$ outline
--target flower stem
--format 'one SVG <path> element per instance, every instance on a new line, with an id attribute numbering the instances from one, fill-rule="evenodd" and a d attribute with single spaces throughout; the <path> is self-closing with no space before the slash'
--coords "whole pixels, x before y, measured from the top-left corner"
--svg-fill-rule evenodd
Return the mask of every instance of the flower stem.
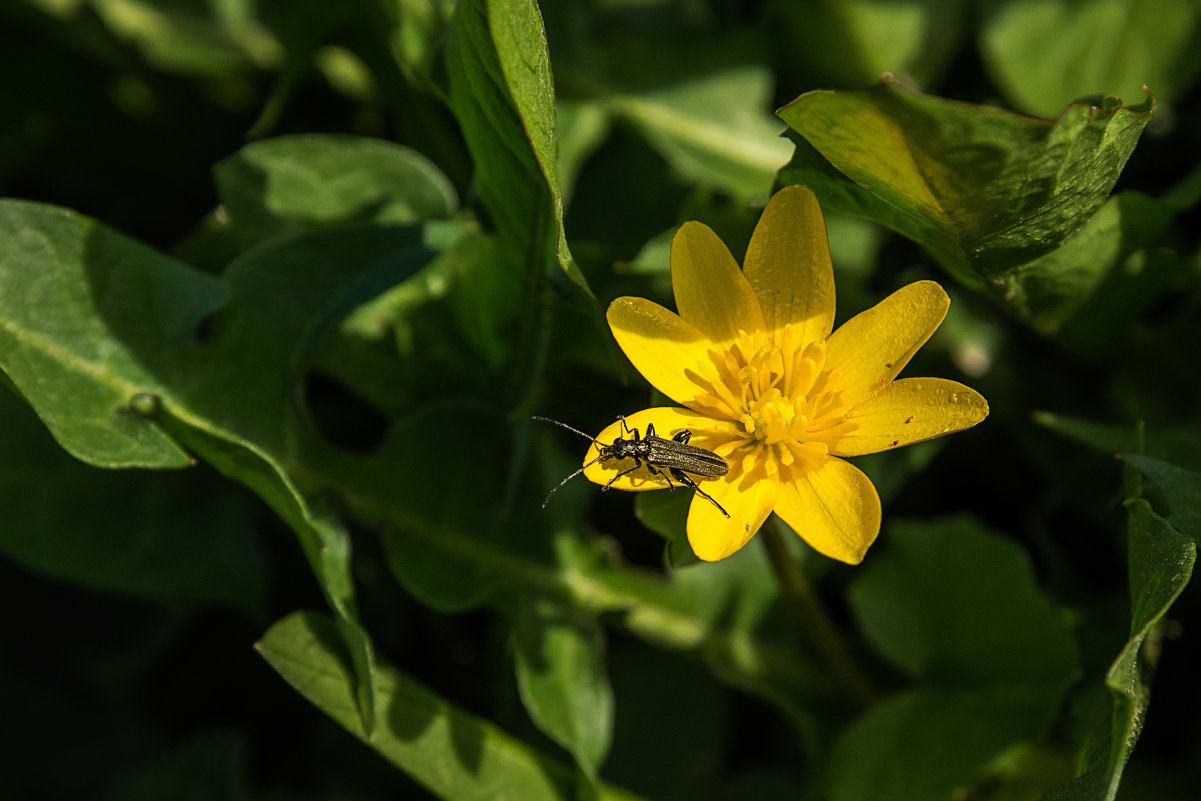
<path id="1" fill-rule="evenodd" d="M 825 610 L 800 566 L 792 556 L 778 527 L 773 521 L 762 528 L 759 535 L 764 541 L 774 571 L 785 599 L 799 619 L 808 637 L 833 677 L 856 702 L 865 708 L 871 705 L 878 699 L 878 693 L 851 654 L 839 632 Z"/>

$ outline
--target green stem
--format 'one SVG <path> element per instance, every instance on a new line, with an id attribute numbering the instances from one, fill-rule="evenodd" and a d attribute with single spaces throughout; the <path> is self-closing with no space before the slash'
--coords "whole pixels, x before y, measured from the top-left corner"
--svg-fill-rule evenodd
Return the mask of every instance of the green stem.
<path id="1" fill-rule="evenodd" d="M 770 523 L 762 528 L 759 535 L 763 540 L 785 600 L 799 619 L 809 639 L 832 675 L 855 701 L 865 708 L 871 705 L 879 698 L 878 693 L 851 654 L 839 632 L 814 592 L 813 588 L 798 562 L 792 556 L 778 527 Z"/>

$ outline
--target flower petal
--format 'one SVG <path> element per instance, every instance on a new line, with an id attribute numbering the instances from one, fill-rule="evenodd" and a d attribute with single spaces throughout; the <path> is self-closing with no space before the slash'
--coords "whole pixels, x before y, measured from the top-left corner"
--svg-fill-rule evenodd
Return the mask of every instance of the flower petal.
<path id="1" fill-rule="evenodd" d="M 831 445 L 831 453 L 838 456 L 854 456 L 867 454 L 924 441 L 971 427 L 985 419 L 989 411 L 987 401 L 977 392 L 957 382 L 934 378 L 914 378 L 895 381 L 854 409 L 847 418 L 855 427 L 841 439 Z"/>
<path id="2" fill-rule="evenodd" d="M 730 517 L 726 518 L 711 501 L 696 493 L 691 503 L 686 526 L 689 542 L 697 557 L 706 561 L 716 561 L 728 557 L 743 547 L 757 532 L 771 512 L 779 492 L 779 481 L 760 476 L 750 477 L 742 473 L 741 462 L 731 463 L 731 472 L 724 479 L 701 482 L 701 488 L 728 512 Z"/>
<path id="3" fill-rule="evenodd" d="M 949 304 L 949 299 L 942 287 L 932 281 L 918 281 L 898 290 L 872 308 L 861 313 L 839 327 L 827 340 L 825 370 L 838 375 L 828 390 L 842 390 L 841 402 L 854 406 L 878 391 L 896 376 L 914 354 L 929 338 L 945 317 Z"/>
<path id="4" fill-rule="evenodd" d="M 782 484 L 775 508 L 776 513 L 815 550 L 829 557 L 851 564 L 858 564 L 879 532 L 881 517 L 880 500 L 872 483 L 860 470 L 849 463 L 835 458 L 826 458 L 815 467 L 806 471 L 796 480 Z"/>
<path id="5" fill-rule="evenodd" d="M 708 226 L 691 220 L 683 224 L 674 237 L 670 253 L 672 284 L 677 308 L 681 317 L 696 327 L 714 343 L 728 344 L 737 340 L 739 330 L 752 331 L 764 329 L 763 313 L 753 290 L 724 243 Z"/>
<path id="6" fill-rule="evenodd" d="M 678 431 L 686 429 L 694 434 L 689 444 L 711 450 L 730 438 L 730 434 L 725 431 L 733 426 L 677 407 L 655 407 L 625 417 L 624 427 L 620 419 L 611 424 L 596 436 L 597 440 L 609 446 L 616 438 L 632 439 L 634 430 L 638 431 L 640 438 L 648 436 L 653 425 L 655 436 L 670 440 Z M 662 474 L 655 476 L 644 466 L 618 478 L 621 473 L 635 467 L 634 459 L 626 459 L 597 461 L 583 471 L 589 481 L 603 486 L 612 481 L 611 488 L 635 492 L 668 488 L 667 480 Z M 600 452 L 600 447 L 594 443 L 589 449 L 584 459 L 585 464 L 596 459 Z"/>
<path id="7" fill-rule="evenodd" d="M 635 368 L 657 389 L 678 403 L 694 407 L 696 396 L 709 391 L 709 382 L 700 378 L 700 374 L 709 375 L 715 370 L 709 354 L 718 350 L 697 328 L 661 306 L 646 299 L 634 297 L 619 297 L 611 303 L 606 315 L 614 337 Z"/>
<path id="8" fill-rule="evenodd" d="M 779 333 L 786 325 L 793 325 L 795 340 L 801 348 L 811 342 L 825 340 L 831 333 L 835 311 L 835 288 L 827 234 L 823 216 L 814 194 L 807 187 L 789 186 L 776 193 L 768 203 L 752 236 L 744 263 L 745 274 L 759 301 L 769 331 L 777 343 L 781 341 Z"/>

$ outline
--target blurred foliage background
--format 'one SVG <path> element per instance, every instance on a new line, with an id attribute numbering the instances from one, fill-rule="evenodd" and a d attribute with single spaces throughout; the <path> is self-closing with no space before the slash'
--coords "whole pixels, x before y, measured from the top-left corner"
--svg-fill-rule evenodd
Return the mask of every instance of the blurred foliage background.
<path id="1" fill-rule="evenodd" d="M 817 3 L 623 0 L 532 3 L 473 0 L 6 0 L 0 6 L 0 195 L 0 356 L 0 591 L 11 620 L 0 645 L 0 792 L 6 798 L 474 798 L 1187 799 L 1201 780 L 1196 590 L 1189 587 L 1200 508 L 1198 168 L 1201 5 L 1194 0 L 914 0 Z M 541 413 L 593 432 L 653 398 L 613 344 L 599 310 L 625 293 L 670 302 L 667 243 L 681 221 L 705 221 L 740 255 L 774 184 L 808 183 L 826 208 L 842 321 L 909 281 L 933 276 L 953 295 L 952 315 L 905 373 L 958 378 L 988 397 L 992 417 L 964 436 L 858 460 L 884 499 L 884 531 L 861 568 L 828 563 L 790 536 L 790 546 L 880 692 L 868 710 L 842 695 L 789 615 L 758 543 L 721 564 L 695 565 L 682 540 L 685 493 L 604 494 L 579 481 L 539 510 L 545 492 L 577 465 L 583 443 L 527 419 Z M 880 178 L 902 151 L 948 175 L 921 187 Z"/>

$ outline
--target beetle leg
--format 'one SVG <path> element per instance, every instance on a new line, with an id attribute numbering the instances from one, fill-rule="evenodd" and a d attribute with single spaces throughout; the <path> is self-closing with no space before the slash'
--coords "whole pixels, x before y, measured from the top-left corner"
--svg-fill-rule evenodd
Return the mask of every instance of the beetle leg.
<path id="1" fill-rule="evenodd" d="M 642 460 L 638 457 L 629 457 L 634 459 L 635 465 L 632 467 L 617 474 L 602 487 L 602 491 L 608 490 L 616 480 L 628 474 L 637 470 L 642 466 Z M 655 470 L 652 466 L 651 471 Z"/>
<path id="2" fill-rule="evenodd" d="M 688 444 L 692 435 L 691 431 L 687 429 L 683 429 L 675 434 L 673 437 L 674 441 L 681 444 Z"/>
<path id="3" fill-rule="evenodd" d="M 694 489 L 700 495 L 708 500 L 716 506 L 728 520 L 730 517 L 729 513 L 713 498 L 701 489 L 695 480 L 677 468 L 672 468 L 670 472 L 682 484 Z"/>

